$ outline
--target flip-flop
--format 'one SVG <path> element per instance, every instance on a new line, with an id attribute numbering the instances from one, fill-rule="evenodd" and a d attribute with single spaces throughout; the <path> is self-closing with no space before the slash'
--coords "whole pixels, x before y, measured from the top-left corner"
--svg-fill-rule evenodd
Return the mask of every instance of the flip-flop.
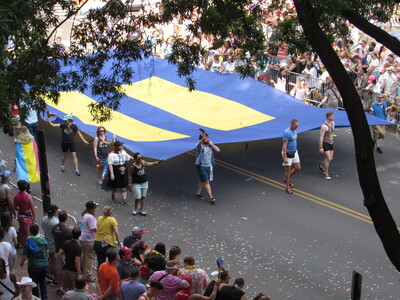
<path id="1" fill-rule="evenodd" d="M 294 187 L 294 185 L 290 182 L 289 181 L 289 186 L 292 187 Z M 283 179 L 283 181 L 286 185 L 286 179 Z"/>
<path id="2" fill-rule="evenodd" d="M 289 194 L 293 194 L 293 190 L 290 188 L 286 188 L 285 191 Z"/>

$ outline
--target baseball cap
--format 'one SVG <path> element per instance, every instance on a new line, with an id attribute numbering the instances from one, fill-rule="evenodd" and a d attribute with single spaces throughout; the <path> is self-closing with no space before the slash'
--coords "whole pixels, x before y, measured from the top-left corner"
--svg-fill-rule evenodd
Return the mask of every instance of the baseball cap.
<path id="1" fill-rule="evenodd" d="M 114 147 L 118 147 L 123 145 L 124 143 L 121 141 L 115 141 L 114 143 Z"/>
<path id="2" fill-rule="evenodd" d="M 368 78 L 368 82 L 370 83 L 375 80 L 376 80 L 376 77 L 372 75 Z"/>
<path id="3" fill-rule="evenodd" d="M 138 226 L 134 226 L 132 230 L 132 234 L 144 234 L 146 233 L 142 228 Z"/>
<path id="4" fill-rule="evenodd" d="M 390 67 L 386 69 L 389 71 L 393 71 L 396 69 L 392 66 L 391 65 Z"/>
<path id="5" fill-rule="evenodd" d="M 132 252 L 133 249 L 129 248 L 125 246 L 123 246 L 120 250 L 120 252 L 124 252 L 122 253 L 127 254 L 131 252 Z"/>
<path id="6" fill-rule="evenodd" d="M 56 205 L 50 205 L 48 208 L 47 213 L 56 213 L 54 212 L 58 211 L 59 207 Z"/>
<path id="7" fill-rule="evenodd" d="M 96 208 L 99 204 L 93 201 L 87 201 L 86 204 L 85 203 L 87 209 L 91 209 Z"/>
<path id="8" fill-rule="evenodd" d="M 64 121 L 68 121 L 69 120 L 73 121 L 73 116 L 69 114 L 68 114 L 64 116 L 63 119 Z"/>
<path id="9" fill-rule="evenodd" d="M 6 170 L 2 172 L 1 171 L 0 176 L 3 177 L 5 179 L 9 178 L 11 176 L 11 172 L 7 170 Z"/>

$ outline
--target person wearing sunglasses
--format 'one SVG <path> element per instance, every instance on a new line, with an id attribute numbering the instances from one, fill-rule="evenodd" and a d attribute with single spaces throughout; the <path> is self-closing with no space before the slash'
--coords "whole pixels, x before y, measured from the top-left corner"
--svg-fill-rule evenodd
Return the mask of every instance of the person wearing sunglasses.
<path id="1" fill-rule="evenodd" d="M 93 141 L 93 144 L 94 156 L 96 160 L 96 179 L 98 183 L 98 184 L 102 184 L 103 179 L 108 167 L 107 159 L 108 157 L 108 145 L 112 142 L 108 140 L 106 135 L 106 131 L 105 127 L 101 126 L 99 126 L 96 131 L 96 136 Z"/>

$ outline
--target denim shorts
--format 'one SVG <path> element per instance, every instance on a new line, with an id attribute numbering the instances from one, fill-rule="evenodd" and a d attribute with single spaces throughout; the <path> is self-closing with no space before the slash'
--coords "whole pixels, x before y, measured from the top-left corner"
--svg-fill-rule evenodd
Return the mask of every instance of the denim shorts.
<path id="1" fill-rule="evenodd" d="M 134 198 L 137 199 L 145 198 L 147 195 L 148 185 L 148 181 L 147 181 L 143 183 L 133 183 L 132 186 L 133 191 L 134 195 Z"/>
<path id="2" fill-rule="evenodd" d="M 196 166 L 199 176 L 200 182 L 205 182 L 210 181 L 210 177 L 211 167 L 209 166 Z"/>

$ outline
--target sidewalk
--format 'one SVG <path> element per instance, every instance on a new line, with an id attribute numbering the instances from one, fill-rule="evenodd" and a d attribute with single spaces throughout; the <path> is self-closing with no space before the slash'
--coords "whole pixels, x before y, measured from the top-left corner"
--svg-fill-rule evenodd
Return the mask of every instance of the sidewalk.
<path id="1" fill-rule="evenodd" d="M 22 268 L 19 267 L 21 254 L 22 254 L 22 250 L 18 248 L 17 252 L 17 256 L 15 270 L 14 269 L 17 279 L 17 281 L 20 281 L 22 277 L 29 277 L 28 271 L 27 268 L 28 265 L 25 263 L 24 267 Z M 58 287 L 54 287 L 49 284 L 47 285 L 48 293 L 48 299 L 61 299 L 62 297 L 63 296 L 56 294 L 57 288 Z M 95 298 L 95 293 L 97 298 L 97 293 L 94 281 L 89 283 L 87 283 L 85 290 Z"/>

